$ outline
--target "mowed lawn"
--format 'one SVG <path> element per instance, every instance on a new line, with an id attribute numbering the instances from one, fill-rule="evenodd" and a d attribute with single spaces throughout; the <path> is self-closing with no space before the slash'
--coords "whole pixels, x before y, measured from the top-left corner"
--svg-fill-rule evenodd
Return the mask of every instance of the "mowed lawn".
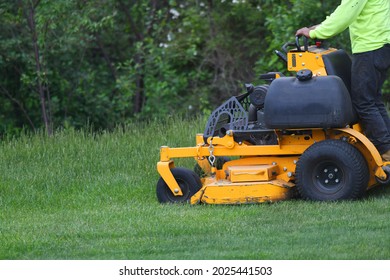
<path id="1" fill-rule="evenodd" d="M 171 118 L 162 121 L 158 120 L 147 123 L 132 123 L 112 132 L 94 133 L 69 129 L 58 132 L 51 138 L 38 134 L 11 139 L 2 139 L 0 143 L 0 259 L 103 259 L 128 259 L 132 260 L 153 259 L 267 259 L 275 260 L 338 259 L 390 259 L 390 186 L 382 186 L 370 191 L 362 200 L 327 203 L 293 200 L 270 204 L 228 206 L 196 205 L 160 205 L 156 199 L 155 186 L 159 176 L 156 170 L 156 164 L 159 159 L 159 147 L 164 144 L 173 147 L 194 146 L 196 133 L 203 131 L 204 119 L 185 120 Z M 176 166 L 193 167 L 194 163 L 192 159 L 175 160 Z"/>

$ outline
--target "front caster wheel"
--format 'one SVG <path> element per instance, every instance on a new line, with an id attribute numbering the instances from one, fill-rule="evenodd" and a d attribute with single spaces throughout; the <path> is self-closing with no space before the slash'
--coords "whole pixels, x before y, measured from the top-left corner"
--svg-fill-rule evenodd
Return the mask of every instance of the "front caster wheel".
<path id="1" fill-rule="evenodd" d="M 390 166 L 385 166 L 384 165 L 383 170 L 386 174 L 387 178 L 383 180 L 377 177 L 376 176 L 376 181 L 381 184 L 389 184 L 390 182 Z"/>
<path id="2" fill-rule="evenodd" d="M 297 188 L 301 196 L 306 199 L 320 201 L 331 201 L 347 199 L 354 199 L 360 197 L 365 191 L 368 185 L 369 177 L 369 172 L 366 161 L 360 151 L 352 145 L 346 142 L 339 140 L 325 140 L 316 143 L 311 146 L 303 153 L 298 162 L 296 168 L 296 182 Z"/>
<path id="3" fill-rule="evenodd" d="M 198 192 L 201 187 L 201 182 L 199 177 L 194 171 L 184 168 L 177 167 L 177 168 L 170 169 L 181 190 L 183 194 L 182 196 L 175 196 L 161 176 L 157 184 L 156 192 L 159 203 L 182 203 L 190 201 L 191 196 Z"/>

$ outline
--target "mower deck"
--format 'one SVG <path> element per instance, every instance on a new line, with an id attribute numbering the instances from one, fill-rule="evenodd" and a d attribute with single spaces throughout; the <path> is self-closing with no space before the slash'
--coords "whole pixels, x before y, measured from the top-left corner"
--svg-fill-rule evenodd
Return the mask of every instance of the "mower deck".
<path id="1" fill-rule="evenodd" d="M 210 177 L 205 180 L 204 185 L 195 195 L 191 197 L 190 204 L 197 204 L 201 203 L 208 204 L 245 204 L 269 202 L 288 199 L 292 196 L 291 191 L 295 184 L 286 182 L 282 180 L 273 180 L 261 182 L 249 182 L 233 183 L 228 180 L 216 180 L 215 177 Z"/>

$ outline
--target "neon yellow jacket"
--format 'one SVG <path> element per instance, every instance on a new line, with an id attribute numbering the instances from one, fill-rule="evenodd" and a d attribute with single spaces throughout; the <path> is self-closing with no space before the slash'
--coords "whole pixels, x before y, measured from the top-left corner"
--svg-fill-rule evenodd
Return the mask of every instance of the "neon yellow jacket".
<path id="1" fill-rule="evenodd" d="M 334 36 L 340 33 L 349 27 L 350 36 L 353 53 L 359 53 L 379 49 L 385 44 L 390 42 L 390 0 L 342 0 L 341 3 L 332 14 L 325 19 L 322 23 L 313 30 L 311 30 L 309 34 L 311 38 L 326 39 Z"/>

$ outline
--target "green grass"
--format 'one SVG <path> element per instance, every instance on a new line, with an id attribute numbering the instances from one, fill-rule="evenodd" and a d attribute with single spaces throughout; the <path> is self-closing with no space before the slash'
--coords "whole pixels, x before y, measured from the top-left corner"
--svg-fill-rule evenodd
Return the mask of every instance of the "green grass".
<path id="1" fill-rule="evenodd" d="M 147 123 L 134 123 L 110 133 L 96 134 L 71 130 L 57 132 L 54 137 L 48 138 L 39 134 L 4 140 L 0 144 L 0 259 L 196 259 L 390 259 L 390 187 L 379 187 L 369 192 L 362 200 L 332 203 L 319 203 L 294 200 L 270 204 L 232 206 L 192 205 L 159 205 L 155 195 L 155 186 L 158 179 L 156 164 L 159 158 L 159 146 L 166 145 L 173 147 L 194 145 L 196 132 L 202 132 L 206 120 L 183 121 L 177 118 Z M 177 166 L 192 167 L 195 162 L 183 159 L 175 161 Z"/>

